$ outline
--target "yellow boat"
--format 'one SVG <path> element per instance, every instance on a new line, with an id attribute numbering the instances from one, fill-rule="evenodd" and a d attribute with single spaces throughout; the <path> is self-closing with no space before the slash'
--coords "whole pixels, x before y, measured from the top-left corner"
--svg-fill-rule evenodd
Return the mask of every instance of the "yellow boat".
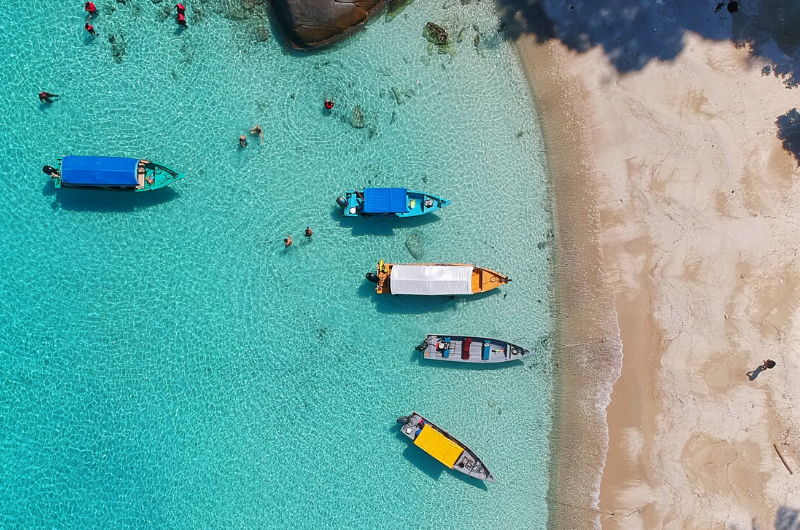
<path id="1" fill-rule="evenodd" d="M 475 478 L 489 482 L 496 482 L 496 479 L 472 450 L 447 432 L 415 412 L 410 415 L 398 418 L 397 422 L 402 424 L 401 431 L 404 435 L 413 440 L 414 444 L 449 468 Z"/>
<path id="2" fill-rule="evenodd" d="M 422 295 L 464 295 L 481 293 L 489 291 L 509 282 L 510 278 L 492 270 L 465 264 L 388 264 L 380 260 L 377 267 L 377 274 L 367 273 L 367 279 L 377 284 L 376 292 L 380 294 L 387 293 L 393 294 Z"/>

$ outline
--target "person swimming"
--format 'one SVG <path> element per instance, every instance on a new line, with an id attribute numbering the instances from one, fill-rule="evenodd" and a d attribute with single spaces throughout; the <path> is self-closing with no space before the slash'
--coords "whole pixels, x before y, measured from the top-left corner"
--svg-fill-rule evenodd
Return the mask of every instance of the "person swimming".
<path id="1" fill-rule="evenodd" d="M 61 177 L 59 171 L 55 168 L 51 166 L 47 165 L 43 166 L 42 171 L 49 176 L 53 178 Z"/>
<path id="2" fill-rule="evenodd" d="M 241 135 L 239 138 L 239 143 L 240 147 L 245 148 L 247 147 L 248 143 L 247 139 L 245 135 Z"/>
<path id="3" fill-rule="evenodd" d="M 260 137 L 260 144 L 263 145 L 263 132 L 260 126 L 261 125 L 256 124 L 253 128 L 250 129 L 250 134 L 257 135 Z"/>
<path id="4" fill-rule="evenodd" d="M 304 232 L 305 237 L 312 237 L 313 233 L 313 232 L 310 227 L 307 227 Z"/>
<path id="5" fill-rule="evenodd" d="M 288 233 L 286 238 L 284 238 L 285 247 L 287 248 L 293 244 L 293 241 L 290 235 Z"/>
<path id="6" fill-rule="evenodd" d="M 93 26 L 87 22 L 84 27 L 87 32 L 94 37 L 98 35 Z"/>
<path id="7" fill-rule="evenodd" d="M 187 26 L 186 20 L 185 18 L 185 14 L 182 12 L 178 12 L 176 16 L 176 23 L 184 28 L 188 27 Z"/>
<path id="8" fill-rule="evenodd" d="M 41 102 L 50 104 L 54 102 L 52 98 L 56 98 L 61 96 L 43 91 L 41 91 L 38 96 L 40 101 Z"/>
<path id="9" fill-rule="evenodd" d="M 334 107 L 334 103 L 332 100 L 328 100 L 327 97 L 324 101 L 324 107 L 325 109 L 330 111 Z"/>
<path id="10" fill-rule="evenodd" d="M 87 1 L 84 6 L 84 10 L 88 13 L 87 14 L 89 20 L 97 14 L 97 9 L 94 3 L 90 1 Z"/>

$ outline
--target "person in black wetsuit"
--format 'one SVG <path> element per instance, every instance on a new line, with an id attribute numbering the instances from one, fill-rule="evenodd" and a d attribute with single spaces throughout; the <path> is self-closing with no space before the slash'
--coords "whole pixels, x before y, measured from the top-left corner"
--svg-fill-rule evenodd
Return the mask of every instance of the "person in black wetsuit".
<path id="1" fill-rule="evenodd" d="M 54 178 L 59 177 L 60 177 L 60 175 L 59 171 L 55 168 L 51 166 L 47 165 L 43 166 L 42 171 L 49 176 Z"/>

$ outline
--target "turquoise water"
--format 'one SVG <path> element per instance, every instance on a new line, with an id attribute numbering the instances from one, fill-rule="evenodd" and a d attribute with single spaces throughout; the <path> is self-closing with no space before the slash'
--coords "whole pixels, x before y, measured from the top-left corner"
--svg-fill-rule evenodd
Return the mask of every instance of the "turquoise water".
<path id="1" fill-rule="evenodd" d="M 7 24 L 0 29 L 0 118 L 3 149 L 0 171 L 0 528 L 545 528 L 551 415 L 549 231 L 543 152 L 529 93 L 513 49 L 494 32 L 498 22 L 491 3 L 416 2 L 394 21 L 376 20 L 363 33 L 325 52 L 303 56 L 286 52 L 275 37 L 258 44 L 252 36 L 265 19 L 227 3 L 189 3 L 189 30 L 180 34 L 152 0 L 100 1 L 96 41 L 85 36 L 81 2 L 11 0 L 0 7 Z M 487 296 L 457 299 L 378 297 L 363 277 L 378 261 L 412 262 L 406 242 L 423 250 L 422 262 L 470 262 L 507 273 L 515 281 Z M 55 189 L 39 168 L 68 153 L 148 158 L 186 172 L 186 178 L 167 190 L 135 195 Z M 345 221 L 333 204 L 341 191 L 366 185 L 403 185 L 448 197 L 454 204 L 423 221 Z M 497 369 L 474 369 L 421 362 L 413 349 L 429 331 L 489 334 L 531 347 L 536 354 L 522 363 Z M 447 470 L 397 435 L 394 419 L 416 409 L 466 442 L 482 457 L 500 482 L 483 486 Z M 421 29 L 428 19 L 465 35 L 456 55 L 429 53 Z M 266 142 L 238 150 L 237 138 L 259 122 Z M 63 95 L 49 108 L 36 101 L 40 89 Z M 348 120 L 355 105 L 361 107 L 366 127 L 356 130 Z M 337 102 L 331 115 L 321 112 L 326 94 Z M 473 23 L 484 33 L 475 50 Z M 283 249 L 285 233 L 294 236 L 294 247 Z M 312 241 L 301 236 L 306 225 L 315 229 Z M 107 36 L 115 34 L 116 58 Z"/>

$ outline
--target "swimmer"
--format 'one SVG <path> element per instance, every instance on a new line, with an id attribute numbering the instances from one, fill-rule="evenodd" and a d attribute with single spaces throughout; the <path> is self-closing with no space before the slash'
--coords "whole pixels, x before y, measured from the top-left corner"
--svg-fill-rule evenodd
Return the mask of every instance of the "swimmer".
<path id="1" fill-rule="evenodd" d="M 95 37 L 98 35 L 93 26 L 87 22 L 84 27 L 87 32 L 93 37 Z"/>
<path id="2" fill-rule="evenodd" d="M 326 98 L 324 101 L 324 108 L 329 111 L 331 111 L 334 106 L 334 102 L 333 101 Z"/>
<path id="3" fill-rule="evenodd" d="M 312 237 L 313 233 L 310 227 L 307 227 L 304 232 L 304 236 L 307 237 Z"/>
<path id="4" fill-rule="evenodd" d="M 293 241 L 290 235 L 288 234 L 287 233 L 287 237 L 283 240 L 285 244 L 286 249 L 287 248 L 293 244 Z"/>
<path id="5" fill-rule="evenodd" d="M 187 26 L 186 20 L 185 18 L 185 14 L 181 12 L 179 12 L 176 16 L 176 23 L 184 28 L 188 27 Z"/>
<path id="6" fill-rule="evenodd" d="M 263 132 L 260 126 L 261 125 L 256 124 L 253 128 L 250 129 L 250 134 L 254 135 L 258 135 L 260 138 L 260 144 L 263 145 Z"/>
<path id="7" fill-rule="evenodd" d="M 96 7 L 94 3 L 90 1 L 87 1 L 84 6 L 84 9 L 87 13 L 87 21 L 91 19 L 93 17 L 97 15 L 97 11 Z"/>
<path id="8" fill-rule="evenodd" d="M 248 142 L 246 137 L 245 135 L 241 135 L 239 138 L 239 144 L 241 148 L 245 148 L 248 146 Z"/>
<path id="9" fill-rule="evenodd" d="M 40 92 L 38 96 L 41 102 L 50 104 L 54 102 L 52 98 L 56 98 L 61 96 L 43 91 L 41 92 Z"/>
<path id="10" fill-rule="evenodd" d="M 42 171 L 49 176 L 53 178 L 61 177 L 59 171 L 55 168 L 51 166 L 47 165 L 43 166 Z"/>

